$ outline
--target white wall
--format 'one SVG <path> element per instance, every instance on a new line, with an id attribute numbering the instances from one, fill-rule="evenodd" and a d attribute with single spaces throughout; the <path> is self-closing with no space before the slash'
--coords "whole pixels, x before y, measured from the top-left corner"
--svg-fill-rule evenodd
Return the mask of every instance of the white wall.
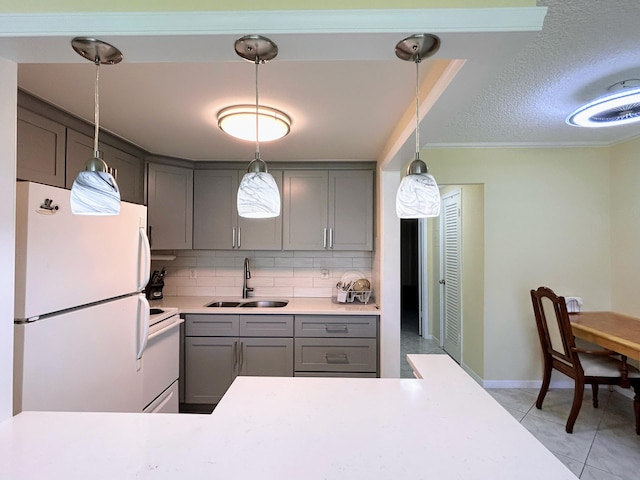
<path id="1" fill-rule="evenodd" d="M 538 342 L 529 294 L 529 290 L 545 284 L 560 294 L 583 296 L 585 310 L 609 309 L 611 305 L 611 279 L 609 179 L 609 150 L 605 148 L 527 149 L 504 149 L 439 149 L 427 151 L 425 157 L 432 173 L 440 184 L 484 184 L 485 228 L 484 289 L 485 344 L 484 379 L 491 385 L 507 384 L 511 381 L 539 381 L 541 372 Z"/>
<path id="2" fill-rule="evenodd" d="M 640 139 L 614 146 L 611 150 L 611 227 L 612 275 L 612 310 L 640 317 L 640 296 L 638 290 L 640 281 Z"/>
<path id="3" fill-rule="evenodd" d="M 0 58 L 0 206 L 0 266 L 0 336 L 0 421 L 12 416 L 13 360 L 14 275 L 15 253 L 15 213 L 16 141 L 17 64 Z"/>

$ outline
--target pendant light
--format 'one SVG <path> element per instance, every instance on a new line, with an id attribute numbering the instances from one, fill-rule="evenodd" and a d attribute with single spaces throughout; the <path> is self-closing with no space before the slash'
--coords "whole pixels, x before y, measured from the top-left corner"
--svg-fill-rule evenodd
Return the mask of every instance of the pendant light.
<path id="1" fill-rule="evenodd" d="M 395 52 L 399 59 L 415 62 L 416 68 L 416 135 L 415 158 L 409 166 L 397 192 L 396 199 L 396 213 L 399 218 L 418 218 L 435 217 L 439 215 L 441 202 L 439 188 L 433 176 L 428 173 L 427 165 L 420 158 L 419 125 L 419 65 L 422 59 L 431 56 L 439 49 L 440 41 L 438 37 L 430 34 L 418 34 L 405 38 L 396 45 Z"/>
<path id="2" fill-rule="evenodd" d="M 278 52 L 276 44 L 266 37 L 255 35 L 249 35 L 240 38 L 235 43 L 235 49 L 237 54 L 244 59 L 253 62 L 255 66 L 255 86 L 256 98 L 254 115 L 255 119 L 255 158 L 250 162 L 246 173 L 243 177 L 239 186 L 237 196 L 238 216 L 248 218 L 270 218 L 279 216 L 281 203 L 279 190 L 274 178 L 268 171 L 266 163 L 260 158 L 259 145 L 259 114 L 258 91 L 258 65 L 274 58 Z"/>
<path id="3" fill-rule="evenodd" d="M 119 63 L 123 57 L 121 52 L 115 47 L 102 41 L 91 38 L 77 37 L 72 40 L 72 47 L 78 54 L 94 63 L 96 68 L 95 75 L 94 104 L 94 124 L 95 122 L 93 157 L 87 161 L 84 171 L 79 172 L 72 185 L 70 201 L 72 213 L 80 215 L 118 215 L 120 211 L 120 190 L 105 161 L 99 158 L 98 140 L 99 130 L 99 68 L 102 63 L 110 65 Z"/>

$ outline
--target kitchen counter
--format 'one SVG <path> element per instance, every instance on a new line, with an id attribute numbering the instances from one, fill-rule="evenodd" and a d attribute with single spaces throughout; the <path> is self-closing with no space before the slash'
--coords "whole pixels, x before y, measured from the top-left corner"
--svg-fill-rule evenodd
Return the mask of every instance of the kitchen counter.
<path id="1" fill-rule="evenodd" d="M 248 301 L 261 300 L 261 297 L 251 297 L 247 299 L 242 299 L 238 297 L 221 297 L 185 296 L 167 296 L 162 299 L 149 301 L 152 307 L 177 307 L 181 313 L 188 313 L 227 314 L 231 313 L 242 314 L 303 314 L 356 315 L 379 315 L 379 308 L 373 301 L 367 304 L 355 303 L 338 304 L 333 302 L 331 298 L 302 298 L 298 297 L 286 299 L 290 302 L 284 307 L 267 308 L 253 307 L 204 307 L 214 301 Z M 268 300 L 280 300 L 280 298 L 268 298 Z"/>
<path id="2" fill-rule="evenodd" d="M 25 412 L 0 424 L 0 479 L 24 480 L 81 478 L 130 480 L 203 479 L 225 478 L 230 479 L 417 479 L 421 478 L 519 480 L 547 478 L 556 480 L 577 479 L 568 469 L 446 355 L 423 356 L 420 362 L 423 379 L 373 379 L 238 377 L 211 415 Z"/>

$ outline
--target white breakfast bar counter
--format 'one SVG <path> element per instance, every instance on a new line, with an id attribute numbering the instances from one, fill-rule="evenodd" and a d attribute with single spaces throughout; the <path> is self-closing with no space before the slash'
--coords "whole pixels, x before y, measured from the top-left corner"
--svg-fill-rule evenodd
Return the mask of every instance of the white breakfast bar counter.
<path id="1" fill-rule="evenodd" d="M 13 480 L 60 479 L 124 480 L 167 479 L 422 479 L 576 479 L 574 475 L 489 395 L 446 355 L 412 356 L 412 364 L 424 379 L 306 378 L 238 377 L 211 415 L 24 412 L 0 424 L 0 478 Z"/>

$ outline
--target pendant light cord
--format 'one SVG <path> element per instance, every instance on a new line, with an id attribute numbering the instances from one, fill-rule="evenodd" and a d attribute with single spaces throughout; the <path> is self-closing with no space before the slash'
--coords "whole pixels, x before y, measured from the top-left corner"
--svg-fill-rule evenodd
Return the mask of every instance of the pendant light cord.
<path id="1" fill-rule="evenodd" d="M 260 159 L 259 144 L 259 120 L 258 85 L 258 69 L 260 60 L 258 56 L 256 56 L 255 63 L 255 86 L 256 96 L 255 94 L 256 100 L 255 119 L 256 141 L 256 146 L 255 159 L 258 160 Z"/>
<path id="2" fill-rule="evenodd" d="M 94 157 L 99 158 L 98 140 L 99 130 L 99 72 L 100 60 L 97 56 L 95 60 L 96 72 L 95 78 L 94 99 L 94 123 L 95 127 L 94 138 Z"/>
<path id="3" fill-rule="evenodd" d="M 414 158 L 418 159 L 420 158 L 419 141 L 419 64 L 421 60 L 418 54 L 415 58 L 416 72 L 416 157 Z"/>

